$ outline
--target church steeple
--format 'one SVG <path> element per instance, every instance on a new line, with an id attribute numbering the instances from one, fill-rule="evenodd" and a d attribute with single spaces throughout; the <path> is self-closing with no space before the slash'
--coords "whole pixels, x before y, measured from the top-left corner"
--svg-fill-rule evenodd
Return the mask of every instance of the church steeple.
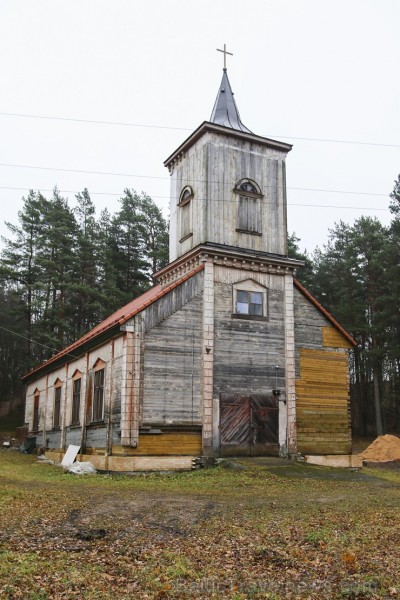
<path id="1" fill-rule="evenodd" d="M 241 121 L 227 74 L 226 59 L 227 52 L 224 44 L 224 65 L 222 79 L 210 120 L 202 123 L 170 156 L 164 163 L 171 173 L 170 232 L 170 263 L 187 256 L 203 245 L 231 252 L 246 253 L 284 258 L 279 260 L 287 261 L 286 193 L 285 180 L 285 159 L 292 145 L 255 135 Z"/>
<path id="2" fill-rule="evenodd" d="M 252 133 L 241 121 L 238 109 L 236 105 L 231 87 L 227 74 L 227 70 L 224 66 L 222 79 L 212 113 L 210 118 L 210 122 L 230 128 L 248 133 Z"/>

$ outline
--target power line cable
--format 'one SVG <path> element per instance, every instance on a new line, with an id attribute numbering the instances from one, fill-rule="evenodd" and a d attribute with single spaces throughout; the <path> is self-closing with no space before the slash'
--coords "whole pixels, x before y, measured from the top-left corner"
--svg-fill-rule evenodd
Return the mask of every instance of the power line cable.
<path id="1" fill-rule="evenodd" d="M 41 115 L 35 115 L 19 113 L 0 112 L 0 116 L 49 120 L 83 123 L 118 126 L 123 126 L 141 128 L 146 128 L 170 130 L 190 131 L 194 131 L 195 128 L 178 127 L 137 123 L 97 120 L 82 119 L 65 117 L 60 117 Z M 345 140 L 329 138 L 317 138 L 269 134 L 268 136 L 262 136 L 269 138 L 277 138 L 324 143 L 347 144 L 370 146 L 381 147 L 400 148 L 400 144 L 394 144 L 352 140 Z"/>
<path id="2" fill-rule="evenodd" d="M 68 172 L 86 174 L 107 175 L 114 176 L 140 178 L 169 180 L 171 177 L 163 176 L 156 176 L 125 173 L 121 173 L 97 171 L 71 169 L 48 167 L 44 167 L 28 165 L 0 163 L 1 167 L 22 168 L 41 170 L 46 170 L 60 172 Z M 362 195 L 373 196 L 388 197 L 389 194 L 366 192 L 361 192 L 345 190 L 336 190 L 313 188 L 293 187 L 287 186 L 286 189 L 302 191 L 342 194 Z M 192 179 L 187 182 L 187 186 L 193 183 L 206 183 L 206 180 L 196 180 Z M 214 181 L 212 180 L 207 183 L 221 184 L 226 182 Z M 275 187 L 275 189 L 283 189 L 272 185 L 267 187 Z"/>
<path id="3" fill-rule="evenodd" d="M 8 329 L 0 325 L 0 329 L 12 334 L 25 340 L 43 347 L 51 350 L 54 352 L 58 353 L 61 351 L 47 345 L 34 340 L 16 332 Z M 77 356 L 69 353 L 66 354 L 74 358 L 77 358 Z"/>
<path id="4" fill-rule="evenodd" d="M 363 207 L 344 205 L 332 205 L 310 204 L 288 202 L 287 205 L 290 206 L 311 207 L 358 210 L 381 211 L 389 212 L 390 208 L 367 207 Z M 101 192 L 94 192 L 90 191 L 88 195 L 101 195 L 119 197 L 123 197 L 123 193 Z M 22 191 L 27 191 L 27 188 L 0 186 L 0 189 Z M 332 190 L 322 190 L 303 188 L 290 188 L 288 189 L 303 190 L 317 192 L 329 192 Z M 75 190 L 57 190 L 63 194 L 79 194 L 82 190 L 77 191 Z M 168 199 L 170 196 L 149 195 L 153 199 L 155 198 L 160 199 Z M 235 203 L 234 200 L 216 198 L 212 201 L 230 202 Z M 38 192 L 53 192 L 53 189 L 39 188 Z M 355 194 L 356 192 L 342 192 L 341 193 Z M 207 198 L 201 198 L 200 201 L 207 201 Z M 383 194 L 370 194 L 373 195 L 379 195 L 383 196 Z M 360 194 L 364 194 L 361 191 Z"/>
<path id="5" fill-rule="evenodd" d="M 181 127 L 168 126 L 145 124 L 140 124 L 125 122 L 120 122 L 100 120 L 95 120 L 61 117 L 39 115 L 35 115 L 16 113 L 0 112 L 0 116 L 6 116 L 27 118 L 47 120 L 51 120 L 73 122 L 105 125 L 124 126 L 140 128 L 148 128 L 172 130 L 193 131 L 193 129 Z"/>
<path id="6" fill-rule="evenodd" d="M 17 168 L 24 168 L 38 170 L 42 170 L 63 172 L 67 172 L 87 174 L 104 175 L 110 176 L 129 177 L 133 177 L 151 179 L 170 179 L 166 176 L 154 176 L 140 175 L 125 173 L 120 173 L 97 171 L 81 170 L 73 169 L 46 167 L 27 165 L 16 164 L 0 163 L 0 166 L 6 167 Z"/>

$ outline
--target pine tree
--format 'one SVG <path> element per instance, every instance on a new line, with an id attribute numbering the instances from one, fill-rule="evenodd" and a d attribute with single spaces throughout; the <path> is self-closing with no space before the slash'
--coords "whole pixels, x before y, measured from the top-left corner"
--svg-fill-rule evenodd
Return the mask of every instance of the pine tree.
<path id="1" fill-rule="evenodd" d="M 86 188 L 81 193 L 76 195 L 76 205 L 74 212 L 77 224 L 75 270 L 71 284 L 72 302 L 75 308 L 71 323 L 75 338 L 81 335 L 100 321 L 103 315 L 101 294 L 99 286 L 99 277 L 100 231 L 95 215 L 95 207 Z"/>
<path id="2" fill-rule="evenodd" d="M 117 276 L 117 285 L 123 294 L 126 302 L 137 296 L 148 288 L 150 284 L 149 273 L 151 266 L 145 251 L 145 245 L 143 237 L 143 222 L 140 198 L 135 191 L 126 189 L 125 194 L 120 200 L 121 206 L 119 212 L 113 217 L 111 233 L 113 252 L 113 262 Z"/>
<path id="3" fill-rule="evenodd" d="M 386 283 L 382 267 L 386 250 L 386 230 L 377 219 L 362 216 L 352 227 L 340 221 L 330 233 L 330 238 L 325 250 L 315 253 L 315 294 L 321 302 L 352 335 L 358 344 L 353 353 L 353 365 L 352 378 L 358 398 L 356 409 L 361 427 L 365 434 L 368 422 L 368 399 L 369 389 L 375 411 L 375 423 L 377 434 L 381 435 L 383 431 L 381 404 L 381 394 L 386 352 L 383 325 L 383 308 L 381 299 L 385 289 Z"/>
<path id="4" fill-rule="evenodd" d="M 301 252 L 298 243 L 301 239 L 297 237 L 295 231 L 292 234 L 288 236 L 288 255 L 290 258 L 294 258 L 298 260 L 304 261 L 305 265 L 297 270 L 296 274 L 296 278 L 308 289 L 312 291 L 314 283 L 313 261 L 306 251 L 303 253 Z"/>
<path id="5" fill-rule="evenodd" d="M 24 328 L 26 338 L 25 349 L 28 358 L 28 362 L 32 363 L 39 358 L 31 342 L 34 324 L 41 318 L 41 282 L 43 275 L 43 270 L 39 260 L 40 244 L 45 226 L 44 215 L 47 201 L 40 193 L 31 190 L 28 196 L 23 199 L 23 209 L 18 213 L 19 225 L 6 223 L 13 239 L 2 238 L 5 245 L 2 255 L 1 268 L 1 274 L 7 284 L 9 290 L 17 291 L 22 301 L 19 312 L 16 316 L 16 322 Z"/>
<path id="6" fill-rule="evenodd" d="M 57 189 L 55 187 L 52 199 L 47 202 L 43 220 L 45 224 L 41 233 L 38 260 L 44 275 L 41 282 L 43 295 L 42 314 L 37 334 L 44 343 L 57 348 L 61 348 L 66 344 L 72 342 L 74 337 L 68 326 L 75 314 L 76 308 L 73 304 L 71 291 L 76 270 L 76 256 L 77 226 L 75 217 L 66 199 L 61 197 Z"/>
<path id="7" fill-rule="evenodd" d="M 162 215 L 161 211 L 151 198 L 143 192 L 138 199 L 140 215 L 138 225 L 144 247 L 144 251 L 147 259 L 150 265 L 149 275 L 151 276 L 168 263 L 168 227 L 166 222 Z"/>

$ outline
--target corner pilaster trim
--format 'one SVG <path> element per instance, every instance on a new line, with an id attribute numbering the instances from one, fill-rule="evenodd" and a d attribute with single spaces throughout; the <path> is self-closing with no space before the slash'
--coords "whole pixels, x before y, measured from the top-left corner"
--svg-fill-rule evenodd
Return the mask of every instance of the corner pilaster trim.
<path id="1" fill-rule="evenodd" d="M 205 455 L 212 453 L 213 419 L 213 384 L 214 362 L 214 267 L 213 262 L 205 259 L 204 266 L 204 280 L 203 303 L 202 326 L 202 377 L 201 381 L 202 413 L 202 430 L 203 452 Z"/>
<path id="2" fill-rule="evenodd" d="M 294 321 L 294 287 L 293 276 L 286 273 L 285 278 L 285 366 L 287 409 L 287 443 L 288 453 L 292 454 L 297 452 L 297 437 L 296 414 L 295 366 L 295 344 Z"/>

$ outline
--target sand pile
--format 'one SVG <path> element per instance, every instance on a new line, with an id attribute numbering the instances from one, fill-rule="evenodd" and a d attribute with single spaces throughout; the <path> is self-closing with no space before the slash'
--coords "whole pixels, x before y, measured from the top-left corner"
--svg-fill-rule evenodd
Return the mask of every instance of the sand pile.
<path id="1" fill-rule="evenodd" d="M 386 462 L 400 460 L 400 440 L 398 437 L 391 435 L 384 435 L 377 438 L 366 448 L 362 454 L 362 459 L 366 461 L 377 462 Z"/>

